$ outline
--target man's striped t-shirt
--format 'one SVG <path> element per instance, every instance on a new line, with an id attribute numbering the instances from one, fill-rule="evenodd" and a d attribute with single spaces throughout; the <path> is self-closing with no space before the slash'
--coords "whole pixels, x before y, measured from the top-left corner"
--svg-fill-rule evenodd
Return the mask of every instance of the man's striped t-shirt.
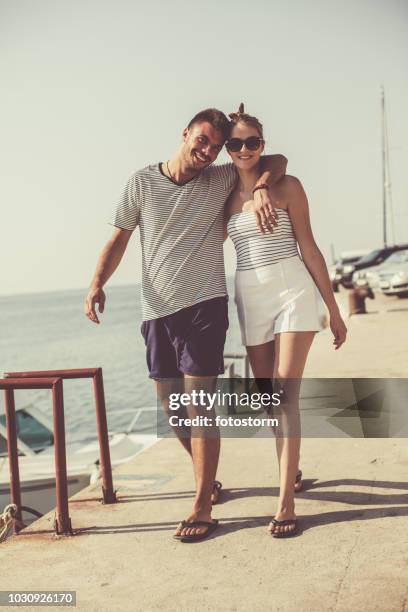
<path id="1" fill-rule="evenodd" d="M 209 166 L 184 185 L 177 185 L 163 174 L 158 163 L 133 172 L 127 183 L 110 224 L 123 229 L 134 230 L 139 224 L 142 253 L 142 320 L 157 319 L 211 298 L 227 295 L 223 254 L 223 207 L 234 186 L 237 174 L 232 164 Z"/>

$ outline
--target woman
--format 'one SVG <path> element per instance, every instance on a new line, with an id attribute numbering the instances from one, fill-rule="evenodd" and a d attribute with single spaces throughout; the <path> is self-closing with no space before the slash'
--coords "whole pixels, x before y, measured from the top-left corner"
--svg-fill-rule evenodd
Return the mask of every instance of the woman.
<path id="1" fill-rule="evenodd" d="M 272 233 L 259 231 L 253 211 L 253 188 L 260 174 L 260 158 L 264 149 L 263 130 L 259 120 L 245 113 L 241 103 L 238 113 L 231 114 L 232 129 L 226 147 L 239 175 L 239 180 L 225 207 L 225 230 L 234 242 L 237 254 L 237 267 L 235 281 L 235 292 L 242 337 L 255 379 L 272 381 L 284 392 L 279 429 L 275 434 L 280 473 L 280 492 L 277 510 L 268 528 L 273 537 L 286 537 L 294 535 L 297 529 L 294 499 L 294 491 L 299 489 L 301 473 L 298 469 L 300 442 L 298 405 L 300 386 L 307 356 L 316 332 L 320 329 L 318 307 L 318 289 L 326 304 L 330 315 L 330 327 L 334 337 L 335 350 L 344 343 L 347 331 L 334 297 L 325 261 L 315 242 L 310 223 L 307 199 L 299 179 L 287 175 L 274 186 L 271 195 L 278 205 L 276 209 L 277 223 Z"/>

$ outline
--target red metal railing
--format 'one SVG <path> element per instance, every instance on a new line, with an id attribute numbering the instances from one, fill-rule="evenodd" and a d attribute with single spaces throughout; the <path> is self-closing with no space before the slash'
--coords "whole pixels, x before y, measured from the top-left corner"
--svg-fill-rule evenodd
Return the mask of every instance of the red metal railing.
<path id="1" fill-rule="evenodd" d="M 0 389 L 5 389 L 5 402 L 12 502 L 16 504 L 19 509 L 18 519 L 21 520 L 21 495 L 18 464 L 17 439 L 15 414 L 14 389 L 28 389 L 51 388 L 53 395 L 53 414 L 55 445 L 56 489 L 57 512 L 55 528 L 58 534 L 72 534 L 72 529 L 68 511 L 68 496 L 65 439 L 64 407 L 63 400 L 63 379 L 93 378 L 93 382 L 96 410 L 102 480 L 103 503 L 111 504 L 117 501 L 113 485 L 109 446 L 107 421 L 102 372 L 102 368 L 88 368 L 86 369 L 74 369 L 22 372 L 9 372 L 5 374 L 5 379 L 0 380 Z M 15 534 L 19 531 L 15 526 Z"/>
<path id="2" fill-rule="evenodd" d="M 58 377 L 35 377 L 23 379 L 11 377 L 0 381 L 0 388 L 5 390 L 5 406 L 10 477 L 10 488 L 12 501 L 18 508 L 16 518 L 21 522 L 21 493 L 19 473 L 15 408 L 14 391 L 18 389 L 51 389 L 53 398 L 53 415 L 55 442 L 56 488 L 56 512 L 55 529 L 57 534 L 73 534 L 68 509 L 68 493 L 66 460 L 63 392 L 62 379 Z M 14 532 L 18 533 L 20 529 L 18 522 L 14 524 Z"/>

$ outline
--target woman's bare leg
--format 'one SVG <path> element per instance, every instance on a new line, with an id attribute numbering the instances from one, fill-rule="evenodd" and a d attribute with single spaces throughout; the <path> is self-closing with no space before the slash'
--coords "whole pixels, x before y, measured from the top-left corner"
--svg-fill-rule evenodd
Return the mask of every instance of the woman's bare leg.
<path id="1" fill-rule="evenodd" d="M 271 341 L 260 345 L 252 346 L 247 346 L 246 349 L 253 373 L 255 378 L 268 378 L 272 379 L 274 370 L 275 352 L 275 342 Z"/>
<path id="2" fill-rule="evenodd" d="M 252 370 L 255 378 L 267 378 L 272 380 L 274 376 L 275 362 L 275 340 L 261 345 L 259 345 L 246 347 Z M 283 447 L 283 438 L 279 435 L 275 435 L 277 456 L 280 469 L 282 451 Z M 295 491 L 300 487 L 293 486 Z M 297 475 L 298 468 L 297 467 L 296 473 Z"/>
<path id="3" fill-rule="evenodd" d="M 274 517 L 278 520 L 286 520 L 295 518 L 294 488 L 299 462 L 300 440 L 299 396 L 301 381 L 306 361 L 315 333 L 316 332 L 287 332 L 275 335 L 275 356 L 273 378 L 281 381 L 285 390 L 286 402 L 281 408 L 281 430 L 277 436 L 277 448 L 280 471 L 280 492 L 277 511 Z M 269 528 L 272 532 L 289 531 L 293 529 L 294 525 L 280 526 L 275 526 L 271 524 Z"/>

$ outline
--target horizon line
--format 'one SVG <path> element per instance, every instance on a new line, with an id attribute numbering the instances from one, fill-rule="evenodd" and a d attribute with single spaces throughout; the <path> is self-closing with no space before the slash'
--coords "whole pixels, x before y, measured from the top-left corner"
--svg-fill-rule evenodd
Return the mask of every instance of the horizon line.
<path id="1" fill-rule="evenodd" d="M 71 287 L 64 289 L 49 289 L 34 291 L 30 291 L 14 293 L 0 293 L 0 299 L 7 298 L 28 296 L 50 294 L 65 292 L 83 291 L 85 292 L 90 289 L 86 287 Z M 105 290 L 111 288 L 118 288 L 133 287 L 139 285 L 141 285 L 141 281 L 136 281 L 138 282 L 130 283 L 109 285 Z M 226 278 L 233 278 L 233 275 L 226 275 Z"/>

